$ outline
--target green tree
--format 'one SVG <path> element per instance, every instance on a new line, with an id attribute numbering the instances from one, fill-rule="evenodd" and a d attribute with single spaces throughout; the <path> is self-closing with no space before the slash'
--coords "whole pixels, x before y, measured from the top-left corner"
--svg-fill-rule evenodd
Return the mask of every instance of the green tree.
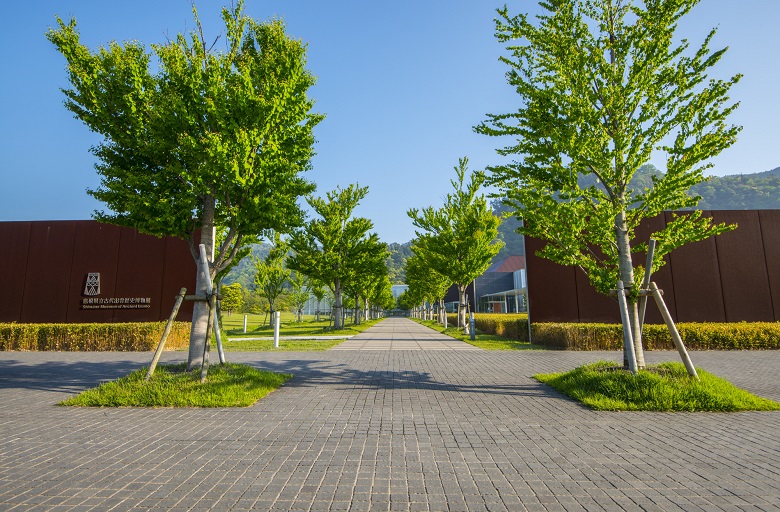
<path id="1" fill-rule="evenodd" d="M 517 143 L 499 150 L 500 155 L 519 155 L 519 160 L 492 168 L 491 182 L 501 188 L 523 222 L 522 233 L 549 241 L 540 255 L 558 263 L 581 267 L 597 290 L 606 294 L 621 280 L 630 290 L 630 326 L 634 336 L 636 361 L 644 367 L 637 306 L 638 292 L 644 268 L 632 266 L 632 253 L 646 251 L 646 241 L 635 241 L 634 231 L 642 219 L 659 213 L 694 206 L 699 199 L 688 194 L 688 189 L 702 181 L 710 159 L 734 143 L 740 128 L 726 124 L 726 118 L 737 106 L 728 104 L 728 89 L 740 79 L 739 75 L 728 80 L 708 79 L 707 72 L 727 50 L 710 51 L 709 44 L 716 31 L 711 31 L 701 46 L 691 53 L 688 41 L 673 41 L 677 23 L 699 0 L 647 0 L 639 4 L 621 0 L 562 0 L 540 4 L 546 11 L 534 26 L 525 15 L 510 16 L 506 8 L 500 9 L 496 25 L 497 37 L 512 55 L 501 59 L 510 67 L 506 78 L 519 94 L 520 106 L 515 112 L 491 115 L 475 130 L 486 135 L 515 137 Z M 662 266 L 664 256 L 679 246 L 721 233 L 732 227 L 716 225 L 698 212 L 676 217 L 664 229 L 650 235 L 658 241 L 652 270 Z M 657 147 L 667 153 L 667 173 L 651 178 L 652 187 L 639 191 L 631 189 L 631 179 Z M 595 178 L 597 185 L 579 186 L 578 176 Z"/>
<path id="2" fill-rule="evenodd" d="M 205 294 L 206 282 L 227 268 L 242 246 L 243 237 L 270 229 L 286 231 L 302 222 L 302 213 L 295 200 L 315 188 L 300 175 L 310 167 L 314 140 L 312 129 L 323 117 L 312 112 L 313 103 L 306 94 L 316 80 L 305 68 L 306 45 L 287 36 L 282 21 L 257 22 L 244 14 L 242 0 L 231 10 L 223 9 L 227 49 L 221 53 L 212 51 L 203 38 L 203 30 L 193 6 L 196 30 L 186 36 L 181 34 L 164 44 L 152 45 L 152 54 L 140 42 L 112 43 L 94 53 L 81 43 L 74 19 L 66 23 L 57 17 L 58 26 L 45 34 L 67 60 L 70 89 L 64 89 L 67 109 L 104 139 L 92 149 L 99 162 L 96 166 L 102 185 L 88 193 L 106 204 L 109 210 L 95 212 L 96 219 L 130 227 L 159 236 L 174 236 L 189 240 L 193 258 L 199 262 L 196 239 L 205 244 L 210 276 L 198 272 L 196 293 Z M 189 367 L 199 365 L 205 345 L 205 332 L 208 309 L 204 301 L 195 304 L 189 355 Z M 213 257 L 215 225 L 226 228 L 226 236 L 219 252 Z"/>
<path id="3" fill-rule="evenodd" d="M 320 321 L 320 311 L 319 306 L 325 297 L 326 291 L 324 285 L 319 281 L 310 277 L 306 276 L 307 283 L 307 287 L 308 287 L 312 296 L 316 299 L 317 303 L 315 314 L 315 321 L 318 322 Z"/>
<path id="4" fill-rule="evenodd" d="M 343 312 L 342 295 L 344 282 L 353 274 L 353 265 L 376 239 L 376 235 L 367 233 L 374 226 L 369 219 L 359 217 L 353 218 L 352 214 L 355 208 L 368 192 L 368 188 L 352 184 L 344 189 L 339 188 L 326 194 L 326 198 L 308 197 L 307 202 L 319 217 L 311 220 L 302 228 L 295 231 L 291 237 L 290 243 L 293 253 L 288 262 L 288 267 L 323 283 L 330 289 L 334 296 L 334 328 L 339 329 L 343 327 Z"/>
<path id="5" fill-rule="evenodd" d="M 447 195 L 444 206 L 439 209 L 428 207 L 422 210 L 412 209 L 407 212 L 418 229 L 413 245 L 417 254 L 422 254 L 425 262 L 431 269 L 458 286 L 461 305 L 466 303 L 465 291 L 468 284 L 487 270 L 493 258 L 501 249 L 503 242 L 497 240 L 498 229 L 501 219 L 493 214 L 486 201 L 484 195 L 477 195 L 486 178 L 482 173 L 472 173 L 469 183 L 465 182 L 468 163 L 468 158 L 462 158 L 455 169 L 457 180 L 451 180 L 454 191 Z M 466 327 L 465 308 L 460 306 L 459 315 L 459 327 Z"/>
<path id="6" fill-rule="evenodd" d="M 238 283 L 234 283 L 230 285 L 223 285 L 221 288 L 222 299 L 221 300 L 221 305 L 222 309 L 227 310 L 229 314 L 242 309 L 244 303 L 243 298 L 243 291 L 241 285 Z"/>
<path id="7" fill-rule="evenodd" d="M 288 281 L 290 277 L 290 270 L 285 266 L 285 262 L 289 249 L 289 245 L 286 241 L 282 240 L 278 232 L 273 234 L 273 246 L 265 259 L 253 259 L 256 270 L 255 281 L 255 288 L 263 298 L 267 300 L 269 305 L 269 313 L 272 314 L 279 309 L 276 304 L 277 300 L 283 293 L 285 289 L 285 285 Z"/>
<path id="8" fill-rule="evenodd" d="M 302 311 L 311 295 L 311 291 L 308 284 L 309 281 L 301 274 L 296 272 L 290 277 L 289 282 L 292 288 L 289 296 L 292 307 L 298 322 L 302 322 Z"/>
<path id="9" fill-rule="evenodd" d="M 443 323 L 444 297 L 452 283 L 449 279 L 443 276 L 434 270 L 430 264 L 425 261 L 425 253 L 420 249 L 412 245 L 412 250 L 414 254 L 406 260 L 405 271 L 407 279 L 407 283 L 412 291 L 412 295 L 421 299 L 430 304 L 438 303 L 440 316 L 439 321 Z"/>
<path id="10" fill-rule="evenodd" d="M 385 310 L 392 309 L 396 303 L 392 293 L 392 284 L 388 275 L 385 275 L 373 290 L 369 300 L 373 306 L 374 318 L 378 318 L 381 313 Z"/>
<path id="11" fill-rule="evenodd" d="M 360 323 L 361 317 L 368 320 L 369 312 L 369 301 L 376 288 L 382 285 L 383 280 L 388 274 L 388 268 L 386 262 L 388 256 L 387 245 L 380 242 L 376 234 L 368 234 L 364 241 L 362 249 L 350 262 L 348 274 L 344 281 L 344 288 L 355 301 L 355 324 Z M 364 302 L 361 309 L 360 305 L 361 299 Z"/>

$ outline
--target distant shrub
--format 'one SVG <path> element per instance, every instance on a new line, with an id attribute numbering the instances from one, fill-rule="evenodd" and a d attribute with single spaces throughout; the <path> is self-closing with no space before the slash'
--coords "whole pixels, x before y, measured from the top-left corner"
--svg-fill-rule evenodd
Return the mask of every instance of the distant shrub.
<path id="1" fill-rule="evenodd" d="M 738 323 L 678 323 L 677 327 L 686 348 L 693 350 L 757 350 L 780 349 L 780 322 L 742 322 Z M 550 348 L 568 350 L 622 350 L 623 346 L 622 326 L 618 324 L 574 323 L 532 323 L 532 343 Z M 646 324 L 643 329 L 643 345 L 648 350 L 674 350 L 674 345 L 666 325 L 660 324 Z"/>
<path id="2" fill-rule="evenodd" d="M 0 351 L 147 351 L 155 349 L 163 332 L 166 322 L 100 323 L 76 324 L 34 324 L 0 323 Z M 188 346 L 190 326 L 190 322 L 174 322 L 171 332 L 166 342 L 166 348 L 171 350 Z"/>

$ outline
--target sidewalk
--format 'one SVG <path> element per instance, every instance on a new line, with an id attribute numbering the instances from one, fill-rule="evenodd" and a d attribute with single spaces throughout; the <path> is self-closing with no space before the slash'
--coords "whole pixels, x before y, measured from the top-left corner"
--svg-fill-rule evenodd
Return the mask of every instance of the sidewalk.
<path id="1" fill-rule="evenodd" d="M 598 359 L 621 360 L 618 352 L 419 350 L 336 350 L 300 353 L 280 352 L 227 353 L 229 360 L 296 375 L 283 387 L 247 409 L 90 409 L 56 407 L 58 401 L 106 379 L 118 377 L 150 361 L 152 353 L 0 352 L 0 510 L 298 510 L 554 511 L 597 510 L 780 510 L 780 413 L 604 413 L 587 410 L 530 378 L 535 373 L 565 370 Z M 693 363 L 763 396 L 780 401 L 780 351 L 748 352 L 692 352 Z M 390 319 L 364 333 L 400 332 L 410 320 Z M 647 361 L 675 360 L 677 352 L 647 352 Z M 185 359 L 184 352 L 165 352 L 165 362 Z"/>

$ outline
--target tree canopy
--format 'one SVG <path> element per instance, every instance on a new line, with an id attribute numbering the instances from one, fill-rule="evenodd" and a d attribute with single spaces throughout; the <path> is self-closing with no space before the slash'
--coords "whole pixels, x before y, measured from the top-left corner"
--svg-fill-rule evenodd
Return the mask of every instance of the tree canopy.
<path id="1" fill-rule="evenodd" d="M 634 272 L 631 254 L 646 250 L 646 240 L 636 241 L 634 233 L 641 220 L 665 211 L 693 207 L 699 199 L 688 191 L 703 180 L 711 158 L 734 143 L 740 128 L 726 123 L 727 117 L 738 105 L 729 103 L 728 92 L 741 76 L 723 80 L 711 78 L 707 74 L 727 50 L 710 51 L 709 45 L 716 31 L 711 31 L 699 48 L 691 50 L 687 41 L 675 42 L 676 23 L 696 5 L 699 0 L 657 0 L 641 2 L 618 0 L 563 0 L 540 3 L 545 11 L 533 24 L 523 13 L 512 17 L 506 8 L 500 9 L 495 31 L 499 41 L 506 44 L 510 56 L 501 58 L 509 67 L 506 78 L 519 94 L 519 108 L 507 113 L 490 115 L 475 131 L 492 136 L 513 136 L 517 142 L 498 151 L 502 155 L 516 155 L 520 158 L 508 164 L 490 167 L 490 182 L 500 187 L 523 224 L 519 231 L 549 242 L 540 255 L 562 264 L 581 267 L 597 290 L 608 294 L 620 279 L 630 291 L 631 326 L 636 344 L 637 361 L 642 364 L 641 332 L 636 305 L 643 269 L 640 264 Z M 663 264 L 663 256 L 679 246 L 729 230 L 696 212 L 676 218 L 651 236 L 658 241 L 653 270 Z M 633 190 L 631 180 L 657 148 L 667 153 L 666 174 L 652 177 L 648 189 Z M 580 176 L 592 177 L 591 185 L 580 185 Z"/>
<path id="2" fill-rule="evenodd" d="M 463 157 L 455 168 L 456 179 L 451 181 L 454 190 L 446 196 L 444 205 L 437 209 L 431 206 L 421 209 L 409 209 L 408 215 L 418 229 L 413 244 L 413 251 L 435 272 L 458 286 L 461 300 L 461 304 L 465 304 L 465 288 L 489 267 L 492 260 L 504 244 L 497 239 L 500 218 L 495 216 L 488 206 L 484 195 L 477 194 L 486 177 L 480 172 L 470 174 L 470 181 L 466 183 L 468 159 Z M 465 309 L 459 316 L 460 326 L 465 325 Z"/>
<path id="3" fill-rule="evenodd" d="M 276 300 L 285 291 L 285 287 L 290 277 L 290 270 L 286 268 L 285 264 L 290 245 L 277 233 L 273 233 L 273 245 L 267 256 L 263 259 L 253 259 L 256 271 L 255 278 L 255 289 L 259 295 L 268 301 L 269 305 L 269 312 L 272 313 L 280 309 L 276 305 Z"/>
<path id="4" fill-rule="evenodd" d="M 288 36 L 282 21 L 257 22 L 243 13 L 243 0 L 233 8 L 221 11 L 225 27 L 225 51 L 217 52 L 204 40 L 202 27 L 193 6 L 196 29 L 187 35 L 180 34 L 164 44 L 151 45 L 151 54 L 141 42 L 111 43 L 93 52 L 81 43 L 75 20 L 57 19 L 57 27 L 45 34 L 66 59 L 70 88 L 64 89 L 66 107 L 91 130 L 104 137 L 92 150 L 98 161 L 96 168 L 101 178 L 101 187 L 87 192 L 107 205 L 107 210 L 94 212 L 98 220 L 129 226 L 157 236 L 171 235 L 189 240 L 194 259 L 199 260 L 196 242 L 205 243 L 207 257 L 212 257 L 214 226 L 225 227 L 225 242 L 210 263 L 210 280 L 228 266 L 243 245 L 241 238 L 270 229 L 286 232 L 303 221 L 296 199 L 315 188 L 300 175 L 310 167 L 314 140 L 312 129 L 324 117 L 312 112 L 313 102 L 306 93 L 316 80 L 306 69 L 306 45 Z M 192 367 L 203 352 L 207 312 L 204 303 L 198 302 L 195 310 L 189 362 Z M 204 294 L 206 276 L 198 277 L 197 293 Z"/>
<path id="5" fill-rule="evenodd" d="M 375 252 L 383 265 L 386 252 L 375 233 L 369 233 L 373 226 L 372 222 L 366 218 L 352 216 L 354 210 L 368 192 L 368 188 L 352 184 L 345 188 L 340 188 L 326 193 L 326 197 L 308 197 L 307 202 L 319 217 L 310 220 L 301 228 L 296 230 L 291 236 L 290 243 L 292 254 L 288 261 L 288 267 L 328 286 L 335 298 L 334 308 L 335 312 L 334 329 L 342 328 L 342 295 L 345 285 L 356 281 L 361 274 L 364 263 L 371 260 Z"/>

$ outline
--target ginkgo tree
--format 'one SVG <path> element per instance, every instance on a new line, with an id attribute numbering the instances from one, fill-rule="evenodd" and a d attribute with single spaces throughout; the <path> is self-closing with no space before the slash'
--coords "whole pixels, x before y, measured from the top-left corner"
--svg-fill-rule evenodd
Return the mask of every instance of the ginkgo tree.
<path id="1" fill-rule="evenodd" d="M 379 242 L 377 234 L 368 232 L 373 228 L 373 223 L 367 218 L 353 216 L 354 210 L 368 192 L 368 188 L 352 184 L 347 187 L 328 192 L 325 197 L 310 197 L 306 200 L 317 216 L 295 231 L 290 238 L 291 254 L 287 262 L 290 268 L 326 285 L 334 296 L 334 329 L 343 328 L 343 294 L 345 286 L 360 275 L 362 263 L 374 253 L 380 254 L 383 259 L 386 255 L 386 248 Z"/>
<path id="2" fill-rule="evenodd" d="M 94 52 L 81 43 L 75 20 L 57 19 L 57 26 L 45 34 L 66 59 L 70 88 L 63 89 L 66 107 L 91 130 L 103 137 L 93 149 L 102 185 L 87 192 L 107 205 L 107 210 L 95 212 L 96 219 L 127 226 L 158 236 L 174 236 L 189 240 L 193 258 L 199 262 L 198 242 L 205 244 L 210 276 L 198 272 L 196 294 L 205 295 L 206 283 L 227 267 L 242 247 L 242 238 L 270 229 L 285 232 L 301 224 L 303 216 L 296 199 L 315 190 L 300 174 L 310 168 L 314 142 L 313 127 L 324 117 L 312 112 L 313 102 L 306 93 L 316 80 L 306 68 L 306 44 L 289 36 L 282 21 L 258 22 L 244 14 L 242 0 L 231 9 L 222 9 L 225 26 L 224 52 L 206 41 L 194 6 L 195 28 L 189 35 L 180 34 L 163 44 L 152 45 L 150 53 L 141 42 L 111 43 Z M 197 301 L 193 317 L 188 366 L 199 366 L 204 350 L 208 305 Z M 225 242 L 213 257 L 215 225 L 226 229 Z"/>
<path id="3" fill-rule="evenodd" d="M 284 293 L 291 274 L 290 270 L 286 266 L 286 260 L 289 249 L 289 245 L 286 240 L 282 239 L 280 233 L 276 232 L 271 236 L 272 245 L 265 258 L 258 258 L 250 256 L 255 267 L 255 289 L 259 295 L 268 301 L 270 322 L 273 323 L 273 315 L 277 308 L 277 299 Z"/>
<path id="4" fill-rule="evenodd" d="M 444 298 L 448 290 L 452 283 L 449 279 L 434 270 L 430 264 L 426 263 L 424 251 L 412 245 L 413 255 L 406 260 L 405 265 L 406 283 L 409 287 L 411 297 L 419 297 L 420 300 L 429 304 L 438 303 L 439 319 L 437 320 L 443 324 L 445 312 L 444 309 Z"/>
<path id="5" fill-rule="evenodd" d="M 740 129 L 725 121 L 737 105 L 729 103 L 728 92 L 741 75 L 724 80 L 708 77 L 710 70 L 722 57 L 727 49 L 712 51 L 708 48 L 715 34 L 713 29 L 698 48 L 691 50 L 688 40 L 675 40 L 676 24 L 700 2 L 696 0 L 564 0 L 540 3 L 544 11 L 533 24 L 524 13 L 512 17 L 506 7 L 498 11 L 495 36 L 506 45 L 511 56 L 501 58 L 509 67 L 507 81 L 518 93 L 520 106 L 513 112 L 491 115 L 475 130 L 486 135 L 515 137 L 516 143 L 499 150 L 500 155 L 518 155 L 518 161 L 489 168 L 491 182 L 501 188 L 523 223 L 520 232 L 549 242 L 539 255 L 561 264 L 581 267 L 597 291 L 608 295 L 620 279 L 629 291 L 629 326 L 633 334 L 635 357 L 638 367 L 644 367 L 640 321 L 637 305 L 644 267 L 632 263 L 632 253 L 645 252 L 648 240 L 635 240 L 635 230 L 643 219 L 657 216 L 663 211 L 694 207 L 699 199 L 688 192 L 692 186 L 705 180 L 703 171 L 711 166 L 710 159 L 733 144 Z M 676 248 L 723 232 L 734 227 L 714 223 L 698 211 L 678 216 L 650 237 L 658 241 L 652 264 L 653 271 L 663 265 L 663 256 Z M 662 150 L 667 156 L 665 175 L 654 177 L 651 188 L 631 190 L 631 178 L 642 165 L 648 163 L 654 150 Z M 582 187 L 577 183 L 580 176 L 596 177 L 594 186 Z"/>
<path id="6" fill-rule="evenodd" d="M 457 286 L 460 298 L 458 326 L 465 327 L 466 321 L 466 288 L 477 277 L 486 271 L 503 244 L 498 238 L 498 229 L 501 219 L 493 214 L 484 196 L 479 191 L 486 178 L 481 172 L 471 173 L 468 183 L 466 179 L 468 171 L 468 158 L 461 158 L 455 168 L 456 179 L 451 181 L 454 190 L 447 194 L 444 205 L 438 209 L 430 206 L 421 210 L 411 209 L 407 212 L 417 229 L 413 245 L 415 253 L 421 255 L 424 261 L 431 269 Z"/>

